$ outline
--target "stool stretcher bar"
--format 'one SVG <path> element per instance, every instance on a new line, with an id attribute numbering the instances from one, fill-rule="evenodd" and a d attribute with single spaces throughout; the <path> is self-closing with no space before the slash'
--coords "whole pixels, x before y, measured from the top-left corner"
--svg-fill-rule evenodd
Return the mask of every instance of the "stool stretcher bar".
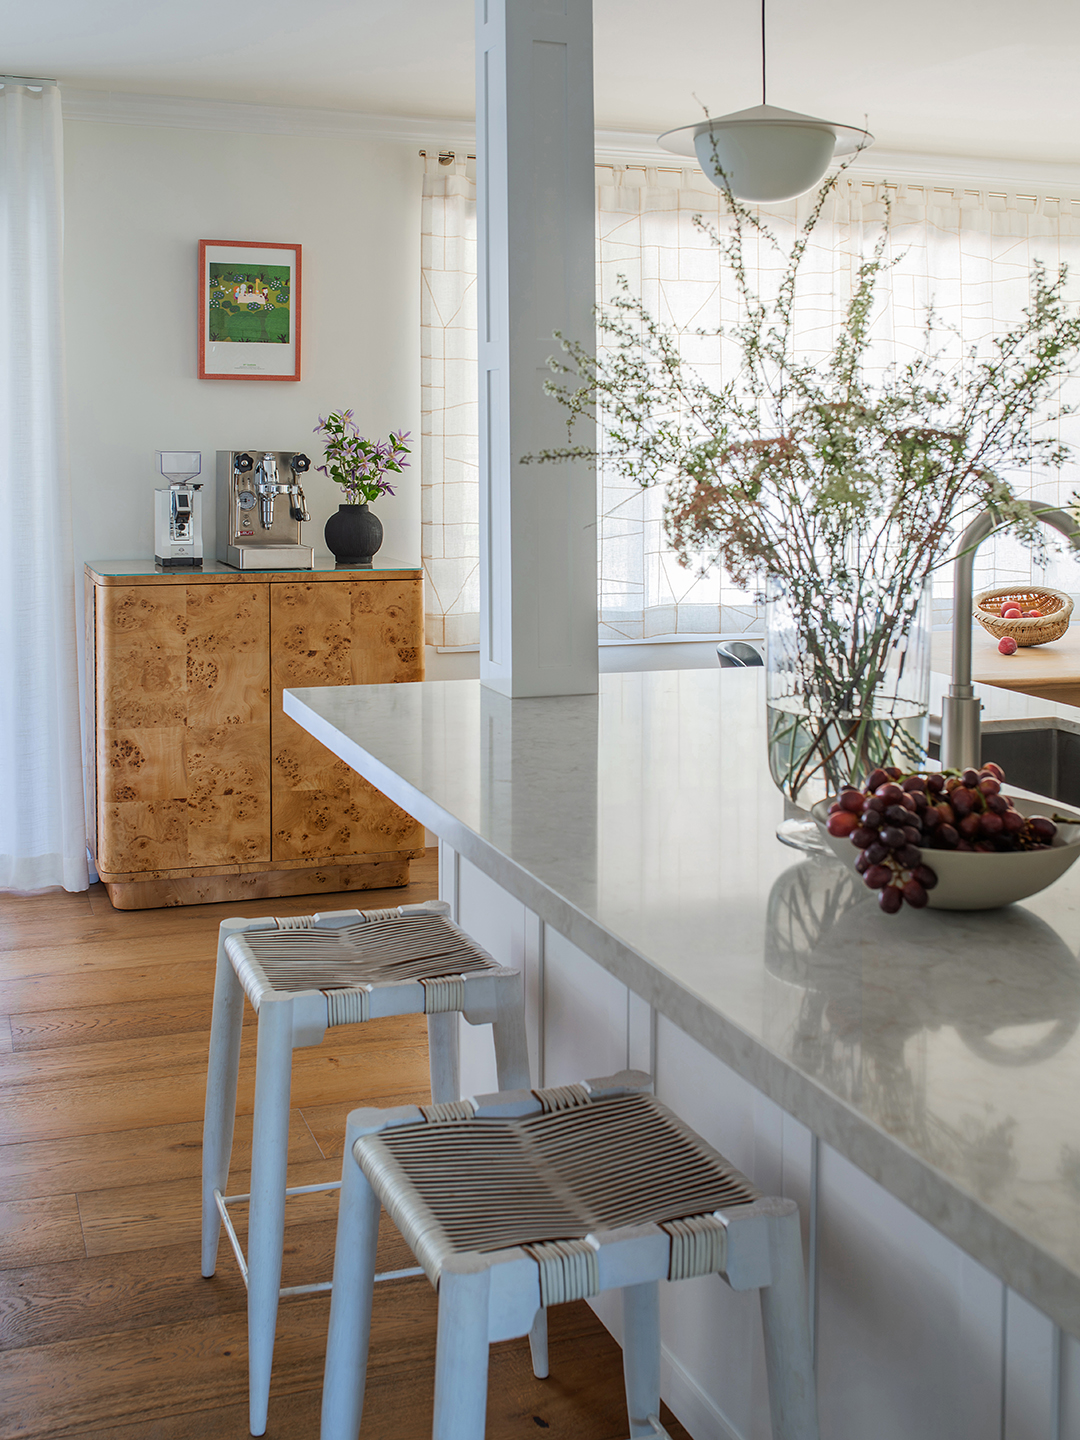
<path id="1" fill-rule="evenodd" d="M 248 1268 L 245 1256 L 227 1207 L 234 1203 L 250 1202 L 250 1194 L 240 1194 L 223 1197 L 219 1190 L 214 1190 L 214 1199 L 246 1288 L 248 1284 Z M 279 1288 L 279 1299 L 329 1292 L 332 1288 L 332 1281 Z M 390 1271 L 376 1273 L 374 1279 L 376 1283 L 384 1281 L 415 1277 L 425 1273 L 419 1265 Z M 341 1181 L 287 1188 L 286 1196 L 337 1190 L 341 1189 Z"/>

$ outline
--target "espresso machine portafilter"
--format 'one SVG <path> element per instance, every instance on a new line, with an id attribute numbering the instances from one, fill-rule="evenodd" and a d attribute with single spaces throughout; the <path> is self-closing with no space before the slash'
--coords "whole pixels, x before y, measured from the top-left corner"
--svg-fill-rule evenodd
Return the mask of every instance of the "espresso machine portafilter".
<path id="1" fill-rule="evenodd" d="M 290 499 L 289 512 L 292 519 L 303 523 L 310 520 L 302 485 L 298 476 L 308 470 L 311 461 L 305 455 L 293 455 L 289 461 L 293 477 L 291 483 L 279 483 L 278 455 L 273 452 L 265 452 L 257 464 L 255 470 L 255 489 L 260 500 L 262 529 L 266 531 L 273 530 L 275 503 L 277 495 L 288 495 Z"/>
<path id="2" fill-rule="evenodd" d="M 301 544 L 300 525 L 310 519 L 301 478 L 310 468 L 310 459 L 302 453 L 257 450 L 249 451 L 218 452 L 218 559 L 239 569 L 313 569 L 313 547 Z"/>

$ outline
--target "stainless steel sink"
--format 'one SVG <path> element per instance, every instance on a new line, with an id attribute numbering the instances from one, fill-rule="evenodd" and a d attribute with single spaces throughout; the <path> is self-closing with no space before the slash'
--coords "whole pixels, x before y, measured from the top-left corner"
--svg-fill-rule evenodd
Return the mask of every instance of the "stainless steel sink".
<path id="1" fill-rule="evenodd" d="M 1006 773 L 1007 784 L 1051 798 L 1071 807 L 1080 808 L 1080 734 L 1049 720 L 1037 727 L 1011 728 L 1007 723 L 985 722 L 981 739 L 982 762 L 992 761 L 1000 765 Z M 938 717 L 931 716 L 929 755 L 936 760 L 939 754 L 940 724 Z"/>
<path id="2" fill-rule="evenodd" d="M 1038 728 L 1011 729 L 987 723 L 982 732 L 982 761 L 994 761 L 1003 768 L 1009 784 L 1049 797 L 1071 807 L 1080 807 L 1080 735 L 1068 729 L 1056 727 L 1052 722 Z"/>

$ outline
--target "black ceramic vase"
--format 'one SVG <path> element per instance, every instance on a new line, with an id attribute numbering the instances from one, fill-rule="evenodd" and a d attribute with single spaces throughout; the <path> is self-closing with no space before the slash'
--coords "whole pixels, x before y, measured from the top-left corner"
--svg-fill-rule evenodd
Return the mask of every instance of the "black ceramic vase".
<path id="1" fill-rule="evenodd" d="M 383 527 L 377 516 L 370 512 L 367 503 L 359 504 L 340 504 L 336 514 L 331 515 L 326 523 L 324 534 L 327 547 L 340 564 L 370 564 L 373 556 L 381 546 L 383 538 Z"/>

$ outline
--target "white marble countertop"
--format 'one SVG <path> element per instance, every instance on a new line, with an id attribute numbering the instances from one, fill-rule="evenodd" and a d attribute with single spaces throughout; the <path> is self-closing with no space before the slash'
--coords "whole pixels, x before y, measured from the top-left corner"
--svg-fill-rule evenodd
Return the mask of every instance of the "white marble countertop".
<path id="1" fill-rule="evenodd" d="M 886 918 L 871 894 L 834 860 L 805 860 L 774 838 L 784 808 L 765 765 L 763 670 L 672 671 L 603 675 L 599 696 L 508 700 L 470 680 L 285 691 L 285 710 L 350 765 L 720 1058 L 1072 1333 L 1080 1329 L 1080 864 L 1044 893 L 1004 910 L 966 914 L 908 910 Z M 1013 693 L 983 689 L 987 720 L 1015 728 L 1047 722 L 1080 731 L 1080 711 Z"/>

